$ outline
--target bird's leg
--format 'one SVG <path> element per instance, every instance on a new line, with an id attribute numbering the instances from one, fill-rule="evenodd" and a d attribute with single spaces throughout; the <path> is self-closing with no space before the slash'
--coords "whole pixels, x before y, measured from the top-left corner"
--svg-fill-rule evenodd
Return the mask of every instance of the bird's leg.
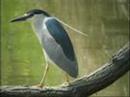
<path id="1" fill-rule="evenodd" d="M 66 72 L 65 75 L 65 82 L 69 83 L 69 76 Z"/>
<path id="2" fill-rule="evenodd" d="M 70 80 L 69 76 L 65 71 L 64 73 L 64 77 L 65 75 L 64 80 L 65 80 L 64 83 L 63 83 L 59 86 L 66 86 L 70 85 Z"/>
<path id="3" fill-rule="evenodd" d="M 43 49 L 43 51 L 45 58 L 45 70 L 42 78 L 39 85 L 37 86 L 40 87 L 42 88 L 44 85 L 47 74 L 47 73 L 49 69 L 49 67 L 47 55 L 45 51 Z"/>
<path id="4" fill-rule="evenodd" d="M 46 65 L 44 73 L 39 85 L 40 88 L 41 86 L 41 89 L 44 85 L 47 74 L 47 73 L 49 69 L 49 65 L 47 61 L 46 60 Z"/>
<path id="5" fill-rule="evenodd" d="M 69 75 L 66 73 L 65 74 L 65 85 L 69 85 L 70 83 Z"/>

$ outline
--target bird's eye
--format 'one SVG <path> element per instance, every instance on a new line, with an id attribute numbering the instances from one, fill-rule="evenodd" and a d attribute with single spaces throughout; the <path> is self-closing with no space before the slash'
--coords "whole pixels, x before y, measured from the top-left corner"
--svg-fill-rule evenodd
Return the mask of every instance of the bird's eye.
<path id="1" fill-rule="evenodd" d="M 26 13 L 23 15 L 26 17 L 31 17 L 35 14 Z"/>
<path id="2" fill-rule="evenodd" d="M 24 16 L 28 16 L 29 15 L 25 13 Z"/>

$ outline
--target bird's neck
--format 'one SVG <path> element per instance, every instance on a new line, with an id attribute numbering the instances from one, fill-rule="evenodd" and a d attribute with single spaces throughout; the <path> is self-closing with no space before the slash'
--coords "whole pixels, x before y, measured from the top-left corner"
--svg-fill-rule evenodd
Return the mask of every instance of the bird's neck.
<path id="1" fill-rule="evenodd" d="M 36 15 L 38 16 L 34 16 L 33 23 L 34 29 L 37 30 L 41 30 L 43 25 L 43 22 L 46 17 L 43 15 Z"/>
<path id="2" fill-rule="evenodd" d="M 32 23 L 33 29 L 39 40 L 40 42 L 41 40 L 44 35 L 43 36 L 44 32 L 43 34 L 44 30 L 43 32 L 45 23 L 44 22 L 47 17 L 43 15 L 37 15 L 39 16 L 35 16 Z"/>

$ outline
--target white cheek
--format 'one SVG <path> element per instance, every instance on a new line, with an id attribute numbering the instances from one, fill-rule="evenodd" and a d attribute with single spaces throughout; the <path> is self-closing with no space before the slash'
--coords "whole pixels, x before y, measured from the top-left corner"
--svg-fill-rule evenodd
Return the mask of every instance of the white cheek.
<path id="1" fill-rule="evenodd" d="M 47 29 L 46 25 L 43 21 L 43 29 Z"/>

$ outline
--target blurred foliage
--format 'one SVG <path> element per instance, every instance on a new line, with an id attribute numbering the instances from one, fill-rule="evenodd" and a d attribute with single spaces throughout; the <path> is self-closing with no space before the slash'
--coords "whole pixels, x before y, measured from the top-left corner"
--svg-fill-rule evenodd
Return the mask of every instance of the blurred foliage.
<path id="1" fill-rule="evenodd" d="M 11 24 L 9 22 L 11 19 L 23 14 L 27 11 L 31 9 L 35 9 L 35 8 L 47 10 L 51 15 L 59 18 L 68 24 L 88 34 L 88 37 L 85 37 L 76 33 L 71 30 L 66 28 L 70 36 L 74 46 L 78 61 L 80 74 L 79 77 L 85 74 L 88 74 L 98 68 L 103 64 L 109 60 L 113 54 L 127 42 L 129 41 L 129 30 L 128 21 L 129 17 L 128 10 L 128 4 L 129 0 L 1 0 L 1 41 L 1 79 L 2 85 L 32 85 L 37 84 L 41 80 L 44 69 L 44 58 L 41 47 L 29 23 L 25 22 Z M 129 92 L 129 82 L 128 73 L 121 78 L 110 86 L 94 95 L 92 96 L 107 96 L 105 95 L 114 96 L 128 96 Z M 58 85 L 64 83 L 64 72 L 59 69 L 56 65 L 50 65 L 50 70 L 46 82 L 47 85 Z"/>

